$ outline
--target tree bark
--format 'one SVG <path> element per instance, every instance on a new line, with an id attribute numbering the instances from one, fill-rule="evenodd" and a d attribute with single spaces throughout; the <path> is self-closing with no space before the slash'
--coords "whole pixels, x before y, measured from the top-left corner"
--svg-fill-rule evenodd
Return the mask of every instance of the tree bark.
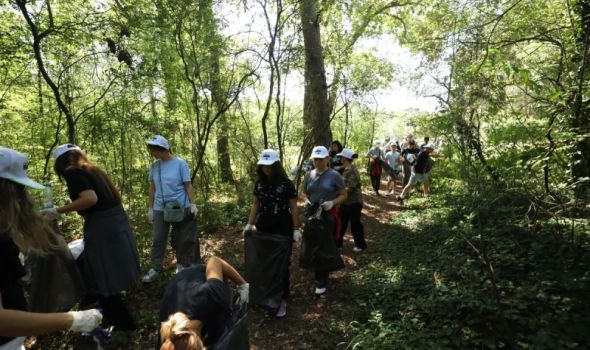
<path id="1" fill-rule="evenodd" d="M 305 59 L 305 84 L 303 121 L 308 133 L 302 147 L 302 154 L 304 159 L 310 154 L 313 146 L 318 145 L 328 146 L 332 140 L 332 133 L 330 127 L 330 109 L 328 101 L 328 93 L 320 31 L 320 14 L 317 8 L 317 0 L 302 0 L 300 6 L 300 14 L 304 41 Z"/>

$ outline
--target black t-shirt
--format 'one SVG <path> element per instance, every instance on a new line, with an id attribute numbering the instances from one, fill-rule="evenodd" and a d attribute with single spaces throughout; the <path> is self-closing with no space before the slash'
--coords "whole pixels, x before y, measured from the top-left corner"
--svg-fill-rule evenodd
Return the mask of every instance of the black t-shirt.
<path id="1" fill-rule="evenodd" d="M 428 162 L 429 157 L 429 153 L 426 151 L 422 151 L 418 154 L 417 159 L 414 168 L 415 173 L 421 174 L 425 173 L 425 169 Z"/>
<path id="2" fill-rule="evenodd" d="M 93 190 L 96 192 L 98 199 L 97 203 L 93 206 L 87 209 L 77 212 L 81 215 L 87 214 L 93 212 L 105 210 L 116 206 L 120 204 L 118 201 L 104 198 L 103 194 L 97 191 L 97 187 L 92 177 L 82 169 L 73 168 L 65 171 L 64 176 L 63 176 L 67 184 L 69 195 L 72 200 L 78 199 L 80 192 L 87 190 Z"/>
<path id="3" fill-rule="evenodd" d="M 19 284 L 19 280 L 27 273 L 19 260 L 19 251 L 17 247 L 9 236 L 5 234 L 0 234 L 0 291 L 2 303 L 4 309 L 19 310 L 23 311 L 27 309 L 27 306 L 22 286 Z M 0 345 L 4 344 L 15 338 L 9 337 L 0 337 Z"/>
<path id="4" fill-rule="evenodd" d="M 415 160 L 414 162 L 410 162 L 407 155 L 412 154 L 416 155 L 420 153 L 420 149 L 418 148 L 407 148 L 402 151 L 401 155 L 407 163 L 408 161 L 409 165 L 411 165 L 415 164 Z"/>
<path id="5" fill-rule="evenodd" d="M 183 270 L 172 278 L 169 283 L 162 299 L 159 318 L 161 322 L 166 321 L 170 315 L 179 312 L 185 313 L 190 320 L 199 320 L 203 322 L 202 338 L 206 346 L 213 345 L 224 332 L 231 318 L 231 305 L 229 285 L 225 282 L 217 279 L 211 279 L 207 280 L 205 273 L 206 266 L 201 264 L 195 267 L 188 268 Z"/>
<path id="6" fill-rule="evenodd" d="M 289 213 L 289 200 L 297 197 L 297 192 L 292 182 L 288 179 L 284 179 L 276 185 L 257 183 L 254 189 L 254 195 L 260 200 L 260 214 L 263 216 Z"/>

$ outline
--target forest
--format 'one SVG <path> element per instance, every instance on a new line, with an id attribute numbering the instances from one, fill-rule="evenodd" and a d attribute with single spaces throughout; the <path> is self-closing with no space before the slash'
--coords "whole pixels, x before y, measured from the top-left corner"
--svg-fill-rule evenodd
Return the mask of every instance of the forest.
<path id="1" fill-rule="evenodd" d="M 217 254 L 243 270 L 243 227 L 248 219 L 258 158 L 262 149 L 274 148 L 301 191 L 301 167 L 315 145 L 329 146 L 335 139 L 358 153 L 365 200 L 363 215 L 370 247 L 360 255 L 344 248 L 345 269 L 337 274 L 332 293 L 318 301 L 309 293 L 308 276 L 293 259 L 294 291 L 288 316 L 280 321 L 253 307 L 248 318 L 252 349 L 590 349 L 590 107 L 590 0 L 97 0 L 0 0 L 0 144 L 28 155 L 30 178 L 52 185 L 56 204 L 68 201 L 67 188 L 53 170 L 53 149 L 66 142 L 78 145 L 114 180 L 136 236 L 142 270 L 148 265 L 153 230 L 147 218 L 148 174 L 152 160 L 145 141 L 157 134 L 169 139 L 174 154 L 188 162 L 198 208 L 197 224 L 203 258 Z M 377 197 L 371 192 L 364 155 L 374 142 L 387 135 L 400 141 L 410 132 L 420 141 L 428 135 L 437 147 L 429 198 L 420 197 L 418 189 L 403 205 L 388 197 Z M 154 286 L 137 286 L 126 295 L 140 327 L 126 349 L 152 348 L 157 335 L 157 309 L 167 278 L 162 278 Z M 28 338 L 27 349 L 94 349 L 93 341 L 65 332 Z M 433 108 L 392 108 L 392 91 L 404 87 L 433 102 Z M 60 218 L 60 232 L 69 240 L 82 237 L 82 219 L 71 213 Z M 166 277 L 174 275 L 172 256 L 168 253 Z M 392 54 L 408 57 L 412 64 L 401 64 Z"/>

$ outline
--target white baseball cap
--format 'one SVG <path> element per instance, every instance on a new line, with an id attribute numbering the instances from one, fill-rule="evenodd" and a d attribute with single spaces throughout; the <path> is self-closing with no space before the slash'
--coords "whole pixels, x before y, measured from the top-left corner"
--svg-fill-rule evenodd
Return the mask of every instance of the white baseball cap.
<path id="1" fill-rule="evenodd" d="M 275 163 L 276 162 L 280 161 L 280 157 L 277 151 L 276 151 L 272 149 L 266 149 L 261 152 L 261 154 L 259 160 L 257 163 L 259 165 L 271 165 Z"/>
<path id="2" fill-rule="evenodd" d="M 81 149 L 77 146 L 73 144 L 65 144 L 58 146 L 54 151 L 53 156 L 54 154 L 54 159 L 57 159 L 64 154 L 70 151 L 74 150 L 81 151 Z"/>
<path id="3" fill-rule="evenodd" d="M 424 148 L 429 148 L 433 150 L 435 149 L 435 146 L 431 143 L 429 143 L 425 145 Z"/>
<path id="4" fill-rule="evenodd" d="M 160 135 L 156 135 L 147 141 L 146 140 L 146 144 L 160 147 L 170 150 L 170 147 L 167 139 Z"/>
<path id="5" fill-rule="evenodd" d="M 0 147 L 0 178 L 4 178 L 22 185 L 25 186 L 37 189 L 42 189 L 45 187 L 27 177 L 28 159 L 24 154 L 8 148 Z"/>
<path id="6" fill-rule="evenodd" d="M 319 158 L 325 158 L 329 157 L 329 153 L 325 146 L 315 146 L 312 151 L 311 157 L 312 159 Z"/>
<path id="7" fill-rule="evenodd" d="M 355 154 L 352 150 L 348 148 L 345 148 L 341 152 L 336 155 L 338 156 L 344 157 L 351 160 L 355 158 Z"/>

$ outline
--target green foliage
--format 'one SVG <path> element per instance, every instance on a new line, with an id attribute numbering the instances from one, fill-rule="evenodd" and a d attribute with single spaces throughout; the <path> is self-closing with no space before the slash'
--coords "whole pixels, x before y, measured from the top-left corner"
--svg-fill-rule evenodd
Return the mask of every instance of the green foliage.
<path id="1" fill-rule="evenodd" d="M 380 240 L 374 244 L 377 256 L 366 266 L 347 276 L 347 283 L 353 284 L 353 299 L 361 316 L 347 326 L 348 347 L 356 349 L 445 349 L 468 348 L 501 349 L 511 345 L 519 348 L 560 349 L 584 347 L 590 343 L 586 330 L 589 324 L 586 316 L 590 309 L 582 296 L 590 292 L 590 277 L 587 272 L 590 265 L 588 237 L 582 234 L 588 227 L 581 224 L 576 230 L 583 243 L 573 245 L 562 236 L 566 226 L 546 224 L 541 232 L 517 226 L 505 220 L 513 215 L 487 213 L 497 224 L 482 232 L 474 226 L 461 204 L 464 197 L 449 194 L 446 199 L 411 200 L 411 206 L 393 219 L 391 231 L 379 234 Z M 467 238 L 481 248 L 481 239 L 486 241 L 488 255 L 495 270 L 498 298 L 493 295 L 489 271 L 463 237 Z"/>

